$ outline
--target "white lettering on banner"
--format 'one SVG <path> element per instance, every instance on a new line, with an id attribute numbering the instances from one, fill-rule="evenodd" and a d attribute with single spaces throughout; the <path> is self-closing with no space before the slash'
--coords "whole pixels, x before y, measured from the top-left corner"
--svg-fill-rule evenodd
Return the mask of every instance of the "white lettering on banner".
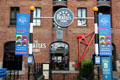
<path id="1" fill-rule="evenodd" d="M 46 46 L 47 48 L 46 43 L 39 43 L 38 40 L 34 40 L 33 45 L 32 49 L 33 47 L 33 52 L 40 52 L 41 47 L 42 48 L 46 48 Z"/>

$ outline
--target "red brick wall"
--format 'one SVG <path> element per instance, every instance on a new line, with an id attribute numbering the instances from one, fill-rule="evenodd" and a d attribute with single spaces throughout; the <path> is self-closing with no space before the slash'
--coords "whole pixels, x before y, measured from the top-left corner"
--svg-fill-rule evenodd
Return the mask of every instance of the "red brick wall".
<path id="1" fill-rule="evenodd" d="M 0 14 L 1 17 L 0 18 L 1 19 L 0 26 L 0 31 L 1 35 L 0 35 L 2 38 L 0 44 L 2 45 L 0 46 L 1 56 L 3 53 L 3 49 L 4 43 L 8 41 L 15 40 L 15 26 L 13 26 L 9 25 L 10 9 L 10 7 L 20 7 L 20 13 L 29 13 L 29 7 L 32 5 L 36 7 L 40 7 L 41 9 L 41 15 L 42 17 L 47 16 L 49 17 L 53 15 L 53 4 L 52 0 L 47 1 L 45 0 L 34 0 L 36 1 L 31 0 L 29 1 L 25 0 L 20 1 L 14 0 L 6 0 L 8 1 L 3 1 L 3 2 L 0 6 L 0 8 L 3 10 L 0 10 L 1 13 Z M 41 51 L 38 59 L 41 59 L 37 61 L 44 62 L 49 61 L 49 47 L 52 42 L 56 41 L 56 30 L 53 30 L 52 27 L 52 19 L 41 19 L 41 26 L 39 27 L 34 27 L 34 40 L 38 40 L 39 42 L 43 42 L 47 44 L 47 48 L 43 50 L 41 48 Z M 75 19 L 73 23 L 68 28 L 64 30 L 63 35 L 63 41 L 67 42 L 70 46 L 70 61 L 75 61 L 78 57 L 78 42 L 76 37 L 77 35 L 82 33 L 86 34 L 94 30 L 94 20 L 87 20 L 87 26 L 85 27 L 78 27 L 77 24 L 77 20 Z M 87 16 L 89 17 L 93 17 L 93 13 L 92 9 L 96 4 L 96 0 L 93 1 L 89 0 L 85 1 L 75 0 L 68 0 L 67 5 L 68 8 L 73 12 L 75 17 L 77 17 L 77 8 L 78 8 L 82 7 L 87 8 Z M 89 58 L 90 60 L 90 53 L 94 53 L 94 44 L 92 44 L 91 47 L 92 48 L 88 50 L 86 58 Z M 80 49 L 83 50 L 83 48 Z M 6 37 L 7 36 L 9 37 Z"/>
<path id="2" fill-rule="evenodd" d="M 20 7 L 20 13 L 29 13 L 29 7 L 32 5 L 36 7 L 40 7 L 42 11 L 40 12 L 42 13 L 41 16 L 43 17 L 47 16 L 49 17 L 53 16 L 53 1 L 51 0 L 1 0 L 0 3 L 0 61 L 4 60 L 3 59 L 4 49 L 4 44 L 9 41 L 15 41 L 16 27 L 14 26 L 9 25 L 10 15 L 10 7 Z M 51 19 L 41 19 L 41 26 L 39 27 L 34 27 L 34 40 L 38 40 L 39 42 L 46 43 L 47 47 L 48 48 L 42 49 L 41 48 L 40 53 L 38 53 L 35 55 L 36 61 L 41 62 L 49 62 L 49 48 L 51 43 L 55 41 L 56 41 L 56 30 L 55 30 L 51 27 L 53 26 L 52 24 L 53 20 Z M 77 35 L 80 34 L 86 34 L 92 31 L 94 31 L 94 20 L 87 20 L 87 26 L 85 27 L 78 27 L 77 24 L 77 20 L 75 19 L 73 23 L 66 29 L 63 30 L 63 41 L 67 42 L 69 44 L 70 48 L 69 52 L 70 56 L 70 61 L 73 62 L 77 59 L 78 59 L 78 44 Z M 111 0 L 112 18 L 112 40 L 116 47 L 116 53 L 117 55 L 120 51 L 120 41 L 119 43 L 120 37 L 120 31 L 119 33 L 120 27 L 119 23 L 120 19 L 120 9 L 119 11 L 120 5 L 120 1 L 118 0 Z M 77 17 L 77 8 L 87 8 L 87 17 L 93 17 L 94 15 L 92 8 L 97 5 L 97 4 L 96 0 L 67 0 L 67 8 L 68 8 L 73 12 L 75 17 Z M 85 57 L 85 59 L 90 59 L 90 54 L 93 53 L 94 53 L 94 41 L 93 41 Z M 81 50 L 83 53 L 84 48 L 85 45 L 81 45 Z M 24 60 L 26 63 L 26 57 L 25 55 Z M 90 40 L 90 37 L 87 39 Z M 60 4 L 62 4 L 61 2 Z M 118 59 L 118 56 L 117 57 Z"/>
<path id="3" fill-rule="evenodd" d="M 116 54 L 117 54 L 116 58 L 118 59 L 118 53 L 120 53 L 120 41 L 119 43 L 120 38 L 119 33 L 120 35 L 120 13 L 119 15 L 120 11 L 119 9 L 120 7 L 120 5 L 119 7 L 120 2 L 119 0 L 112 0 L 112 8 L 111 6 L 112 10 L 112 42 L 115 44 L 116 48 Z"/>

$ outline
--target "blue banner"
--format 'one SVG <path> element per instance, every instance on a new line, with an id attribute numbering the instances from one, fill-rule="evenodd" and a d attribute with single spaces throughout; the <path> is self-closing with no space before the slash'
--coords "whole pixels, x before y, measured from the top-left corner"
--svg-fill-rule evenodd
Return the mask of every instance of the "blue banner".
<path id="1" fill-rule="evenodd" d="M 101 15 L 97 16 L 99 17 L 99 41 L 100 55 L 103 56 L 112 56 L 112 47 L 111 40 L 112 42 L 111 37 L 111 16 L 107 14 L 103 14 L 105 15 Z"/>
<path id="2" fill-rule="evenodd" d="M 22 13 L 18 13 L 17 16 L 16 30 L 16 41 L 15 54 L 18 55 L 27 55 L 28 53 L 28 43 L 29 29 L 29 14 Z"/>
<path id="3" fill-rule="evenodd" d="M 103 80 L 113 80 L 112 67 L 112 57 L 103 57 L 101 58 L 102 66 L 103 78 Z"/>

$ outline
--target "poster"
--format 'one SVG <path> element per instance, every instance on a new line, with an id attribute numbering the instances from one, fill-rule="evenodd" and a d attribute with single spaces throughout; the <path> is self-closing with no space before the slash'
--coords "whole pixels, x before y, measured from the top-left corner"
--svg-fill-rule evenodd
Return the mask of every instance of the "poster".
<path id="1" fill-rule="evenodd" d="M 100 64 L 100 56 L 95 56 L 95 64 Z"/>
<path id="2" fill-rule="evenodd" d="M 111 40 L 112 42 L 111 37 L 111 16 L 107 14 L 103 14 L 105 15 L 101 15 L 97 16 L 99 17 L 99 43 L 100 55 L 103 56 L 112 56 L 112 47 Z"/>
<path id="3" fill-rule="evenodd" d="M 103 80 L 113 80 L 112 77 L 113 79 L 112 74 L 112 57 L 103 57 L 101 58 L 102 66 L 103 78 Z"/>
<path id="4" fill-rule="evenodd" d="M 22 13 L 18 13 L 17 16 L 16 30 L 16 44 L 15 51 L 15 55 L 27 55 L 28 53 L 28 43 L 29 29 L 29 14 Z"/>

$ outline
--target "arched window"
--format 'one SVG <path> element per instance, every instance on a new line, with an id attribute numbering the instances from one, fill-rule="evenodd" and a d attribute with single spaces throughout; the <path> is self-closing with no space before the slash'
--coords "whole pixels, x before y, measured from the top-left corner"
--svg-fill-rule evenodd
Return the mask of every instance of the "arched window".
<path id="1" fill-rule="evenodd" d="M 11 41 L 6 43 L 5 42 L 4 48 L 4 52 L 3 65 L 4 68 L 7 68 L 7 70 L 22 70 L 22 56 L 20 55 L 15 55 L 15 41 Z"/>
<path id="2" fill-rule="evenodd" d="M 69 45 L 67 43 L 63 42 L 55 42 L 51 44 L 50 47 L 50 59 L 51 69 L 54 70 L 68 70 L 69 68 Z"/>
<path id="3" fill-rule="evenodd" d="M 100 14 L 111 14 L 111 7 L 106 5 L 107 6 L 103 5 L 105 6 L 98 6 L 99 11 L 97 12 Z"/>

